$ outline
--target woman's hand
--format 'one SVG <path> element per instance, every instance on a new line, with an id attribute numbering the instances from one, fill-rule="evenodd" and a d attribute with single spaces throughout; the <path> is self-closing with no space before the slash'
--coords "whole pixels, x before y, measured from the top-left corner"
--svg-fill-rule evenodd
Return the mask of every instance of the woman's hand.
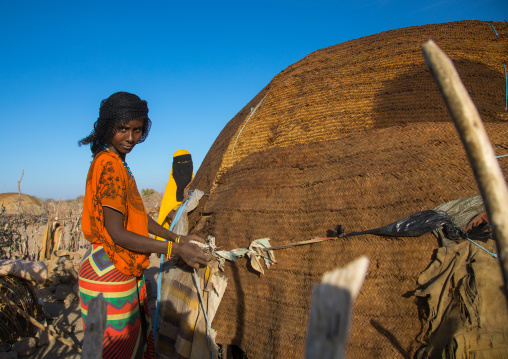
<path id="1" fill-rule="evenodd" d="M 191 241 L 195 241 L 203 243 L 205 243 L 205 240 L 204 240 L 200 237 L 196 235 L 186 235 L 185 237 L 183 234 L 180 238 L 179 242 L 182 243 L 190 243 Z"/>
<path id="2" fill-rule="evenodd" d="M 202 266 L 206 266 L 211 259 L 211 256 L 206 255 L 201 248 L 197 245 L 193 243 L 189 243 L 190 240 L 196 240 L 193 238 L 189 240 L 188 237 L 196 237 L 202 241 L 202 239 L 196 236 L 191 235 L 189 236 L 182 236 L 179 243 L 175 243 L 173 246 L 173 253 L 178 256 L 188 265 L 194 268 L 199 268 L 201 264 Z"/>

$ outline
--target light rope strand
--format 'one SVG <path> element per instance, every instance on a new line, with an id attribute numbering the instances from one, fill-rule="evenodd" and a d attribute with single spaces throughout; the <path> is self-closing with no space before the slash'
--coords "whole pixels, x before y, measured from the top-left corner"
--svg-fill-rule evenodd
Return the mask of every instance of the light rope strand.
<path id="1" fill-rule="evenodd" d="M 235 140 L 232 150 L 232 157 L 234 153 L 234 149 L 236 145 L 236 143 L 241 133 L 246 125 L 257 109 L 266 97 L 268 95 L 265 95 L 261 101 L 259 103 L 254 109 L 253 111 L 251 108 L 251 113 L 249 117 L 245 123 L 242 127 Z"/>
<path id="2" fill-rule="evenodd" d="M 483 250 L 496 259 L 499 259 L 497 254 L 489 252 L 487 249 L 478 244 L 472 240 L 468 238 L 467 239 L 467 240 L 474 244 Z"/>
<path id="3" fill-rule="evenodd" d="M 494 26 L 491 24 L 491 26 L 493 29 L 496 35 L 497 37 L 498 35 L 498 34 Z"/>

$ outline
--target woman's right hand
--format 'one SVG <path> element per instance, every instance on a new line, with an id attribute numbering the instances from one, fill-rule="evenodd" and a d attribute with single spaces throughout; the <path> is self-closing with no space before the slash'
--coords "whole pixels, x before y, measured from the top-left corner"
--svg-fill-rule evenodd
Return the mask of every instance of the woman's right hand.
<path id="1" fill-rule="evenodd" d="M 173 243 L 173 253 L 179 257 L 188 265 L 194 268 L 198 268 L 201 266 L 206 266 L 212 258 L 211 256 L 205 254 L 201 248 L 197 245 L 193 243 Z"/>

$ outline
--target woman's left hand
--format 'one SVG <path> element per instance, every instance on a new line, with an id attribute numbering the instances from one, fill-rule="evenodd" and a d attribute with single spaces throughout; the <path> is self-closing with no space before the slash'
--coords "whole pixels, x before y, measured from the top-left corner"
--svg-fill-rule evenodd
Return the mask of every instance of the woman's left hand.
<path id="1" fill-rule="evenodd" d="M 205 243 L 205 240 L 200 237 L 196 235 L 189 235 L 183 236 L 183 234 L 180 238 L 179 242 L 182 243 L 190 243 L 191 241 L 195 241 L 203 243 Z"/>

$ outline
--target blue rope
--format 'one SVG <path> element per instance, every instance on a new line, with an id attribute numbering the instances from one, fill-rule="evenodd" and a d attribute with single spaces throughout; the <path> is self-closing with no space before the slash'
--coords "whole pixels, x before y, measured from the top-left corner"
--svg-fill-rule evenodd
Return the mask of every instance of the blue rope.
<path id="1" fill-rule="evenodd" d="M 495 32 L 496 36 L 498 36 L 498 34 L 496 30 L 492 24 L 491 25 L 491 26 Z"/>
<path id="2" fill-rule="evenodd" d="M 161 254 L 160 259 L 160 264 L 158 276 L 157 287 L 157 293 L 156 312 L 154 320 L 153 330 L 158 330 L 158 320 L 160 307 L 161 287 L 161 277 L 163 265 L 164 258 L 164 254 Z M 170 226 L 169 230 L 172 231 L 175 225 L 178 221 L 180 217 L 183 212 L 186 205 L 188 201 L 188 198 L 184 203 L 184 204 L 180 206 Z M 156 337 L 155 332 L 154 335 Z"/>
<path id="3" fill-rule="evenodd" d="M 501 156 L 496 156 L 496 158 L 498 158 L 507 157 L 508 155 L 499 155 Z"/>
<path id="4" fill-rule="evenodd" d="M 498 255 L 494 253 L 489 252 L 488 250 L 483 247 L 472 240 L 468 238 L 467 239 L 467 240 L 474 244 L 486 252 L 493 257 L 497 259 L 498 259 Z"/>

